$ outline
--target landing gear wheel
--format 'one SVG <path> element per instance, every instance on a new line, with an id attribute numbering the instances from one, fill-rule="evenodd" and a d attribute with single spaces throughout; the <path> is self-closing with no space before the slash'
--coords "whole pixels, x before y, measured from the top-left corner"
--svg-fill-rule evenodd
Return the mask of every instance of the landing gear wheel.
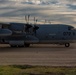
<path id="1" fill-rule="evenodd" d="M 11 47 L 18 47 L 15 45 L 11 45 Z"/>
<path id="2" fill-rule="evenodd" d="M 31 45 L 29 44 L 25 44 L 25 47 L 29 47 Z"/>
<path id="3" fill-rule="evenodd" d="M 65 46 L 65 47 L 69 47 L 70 45 L 70 43 L 66 43 Z"/>
<path id="4" fill-rule="evenodd" d="M 25 46 L 23 45 L 18 45 L 18 47 L 22 48 L 23 47 Z"/>

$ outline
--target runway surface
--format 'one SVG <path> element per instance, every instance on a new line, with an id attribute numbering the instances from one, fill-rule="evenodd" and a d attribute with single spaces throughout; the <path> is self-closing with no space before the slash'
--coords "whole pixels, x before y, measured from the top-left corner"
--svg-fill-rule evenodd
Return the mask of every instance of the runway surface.
<path id="1" fill-rule="evenodd" d="M 30 48 L 10 48 L 9 45 L 0 45 L 0 65 L 16 65 L 14 64 L 21 65 L 35 65 L 50 66 L 76 66 L 76 46 L 75 48 L 76 44 L 72 44 L 71 47 L 67 48 L 63 46 L 51 45 L 31 45 Z"/>

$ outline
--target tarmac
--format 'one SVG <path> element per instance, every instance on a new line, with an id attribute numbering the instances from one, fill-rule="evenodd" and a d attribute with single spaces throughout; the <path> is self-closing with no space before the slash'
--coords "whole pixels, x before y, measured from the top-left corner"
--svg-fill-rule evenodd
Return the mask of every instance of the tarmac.
<path id="1" fill-rule="evenodd" d="M 72 45 L 68 48 L 65 47 L 61 45 L 57 45 L 45 44 L 39 44 L 35 45 L 37 44 L 34 45 L 30 44 L 32 45 L 28 48 L 12 48 L 8 45 L 4 44 L 6 45 L 0 45 L 0 65 L 32 65 L 47 66 L 76 66 L 76 44 L 70 44 Z"/>

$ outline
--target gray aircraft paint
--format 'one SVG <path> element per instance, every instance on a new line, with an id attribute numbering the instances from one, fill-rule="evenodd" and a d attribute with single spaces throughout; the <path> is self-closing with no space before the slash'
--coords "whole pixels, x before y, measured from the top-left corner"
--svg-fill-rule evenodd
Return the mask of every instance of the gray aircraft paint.
<path id="1" fill-rule="evenodd" d="M 4 42 L 2 43 L 6 43 L 13 44 L 20 43 L 21 41 L 22 45 L 25 43 L 33 44 L 36 43 L 47 43 L 62 44 L 71 43 L 76 42 L 76 31 L 74 27 L 70 25 L 60 24 L 45 24 L 41 25 L 43 24 L 39 25 L 41 24 L 37 25 L 39 24 L 35 25 L 30 25 L 33 26 L 29 28 L 27 32 L 26 30 L 26 26 L 27 27 L 25 23 L 10 23 L 9 27 L 8 28 L 10 32 L 11 30 L 12 34 L 10 35 L 1 37 L 0 40 Z M 32 29 L 36 26 L 40 27 L 39 28 L 35 30 Z"/>

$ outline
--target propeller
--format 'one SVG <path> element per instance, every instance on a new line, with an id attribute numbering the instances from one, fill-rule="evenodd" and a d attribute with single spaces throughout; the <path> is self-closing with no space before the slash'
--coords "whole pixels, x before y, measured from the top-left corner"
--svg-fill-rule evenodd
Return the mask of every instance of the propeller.
<path id="1" fill-rule="evenodd" d="M 34 25 L 33 30 L 37 30 L 39 27 L 36 25 L 38 20 L 34 17 Z"/>
<path id="2" fill-rule="evenodd" d="M 25 26 L 25 30 L 28 31 L 30 27 L 31 29 L 32 25 L 29 24 L 29 21 L 30 15 L 26 16 L 25 15 L 25 19 L 26 23 Z"/>
<path id="3" fill-rule="evenodd" d="M 25 15 L 25 20 L 28 25 L 29 23 L 29 21 L 30 15 L 26 16 Z"/>
<path id="4" fill-rule="evenodd" d="M 36 30 L 40 28 L 36 25 L 36 24 L 38 20 L 34 17 L 34 26 L 33 26 L 29 23 L 30 15 L 26 16 L 25 15 L 25 20 L 26 22 L 25 27 L 25 31 L 29 32 L 29 28 L 33 27 L 31 28 L 33 28 L 33 33 L 34 31 L 36 34 Z"/>
<path id="5" fill-rule="evenodd" d="M 34 17 L 34 24 L 33 31 L 35 34 L 36 37 L 36 30 L 40 28 L 36 25 L 38 20 Z"/>

